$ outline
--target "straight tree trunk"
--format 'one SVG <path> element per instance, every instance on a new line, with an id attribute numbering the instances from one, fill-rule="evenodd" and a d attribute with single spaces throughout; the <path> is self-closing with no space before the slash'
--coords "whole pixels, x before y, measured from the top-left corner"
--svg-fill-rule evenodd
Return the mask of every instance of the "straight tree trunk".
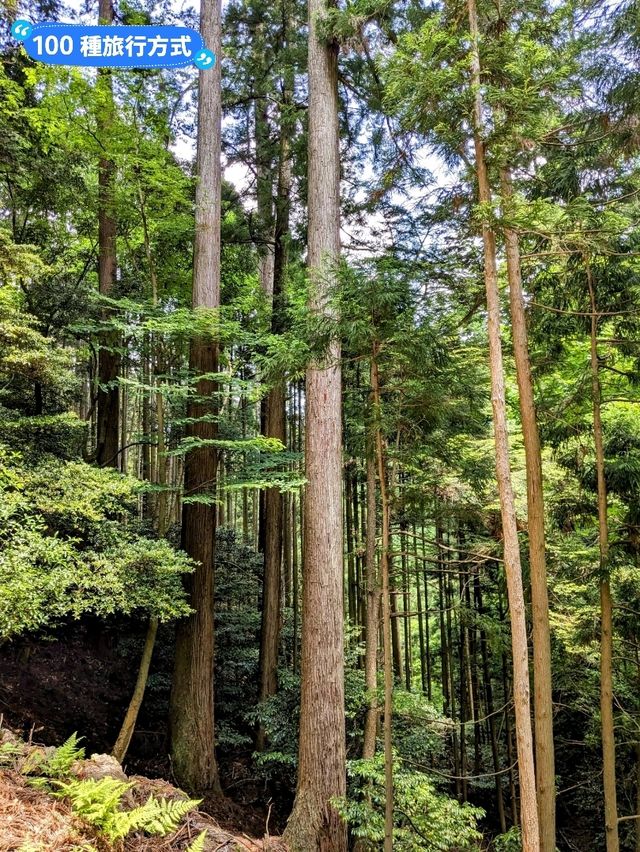
<path id="1" fill-rule="evenodd" d="M 380 604 L 380 592 L 378 572 L 376 562 L 376 464 L 373 447 L 368 446 L 366 466 L 367 474 L 366 484 L 367 504 L 366 553 L 366 590 L 367 596 L 365 650 L 365 682 L 368 698 L 368 703 L 364 728 L 363 759 L 373 758 L 375 754 L 379 712 L 377 696 L 377 660 Z"/>
<path id="2" fill-rule="evenodd" d="M 346 794 L 344 688 L 342 478 L 341 377 L 339 341 L 333 340 L 323 361 L 310 364 L 306 374 L 306 412 L 305 445 L 306 471 L 301 676 L 301 694 L 298 775 L 295 803 L 284 835 L 291 852 L 347 852 L 347 829 L 330 800 Z M 310 0 L 308 56 L 309 97 L 308 122 L 308 262 L 311 292 L 311 310 L 320 315 L 333 316 L 329 295 L 340 253 L 340 189 L 337 43 L 328 42 L 320 31 L 327 6 L 324 0 Z"/>
<path id="3" fill-rule="evenodd" d="M 618 819 L 616 785 L 615 746 L 613 707 L 613 684 L 612 665 L 613 649 L 612 600 L 609 576 L 609 540 L 607 494 L 605 473 L 603 435 L 601 415 L 601 392 L 597 340 L 598 320 L 595 286 L 589 262 L 586 258 L 586 270 L 591 309 L 590 361 L 591 365 L 593 420 L 597 483 L 600 566 L 600 602 L 601 614 L 600 637 L 600 697 L 605 823 L 606 852 L 619 852 Z"/>
<path id="4" fill-rule="evenodd" d="M 102 334 L 98 358 L 98 379 L 96 414 L 97 428 L 96 461 L 97 465 L 119 468 L 119 419 L 120 415 L 118 379 L 120 368 L 120 357 L 116 350 L 118 345 L 118 333 L 106 332 Z M 98 278 L 100 294 L 108 297 L 113 295 L 117 269 L 115 201 L 115 164 L 108 155 L 104 154 L 99 158 L 98 171 Z M 98 115 L 98 136 L 107 144 L 113 121 L 113 89 L 111 69 L 100 68 L 98 72 L 98 86 L 103 89 L 105 97 Z M 99 0 L 99 23 L 111 25 L 114 19 L 112 0 Z M 108 320 L 110 312 L 103 309 L 103 320 Z"/>
<path id="5" fill-rule="evenodd" d="M 490 225 L 485 220 L 482 230 L 484 253 L 484 271 L 487 307 L 493 419 L 496 460 L 496 473 L 501 509 L 504 561 L 510 612 L 516 724 L 516 736 L 521 796 L 521 819 L 523 852 L 540 852 L 540 836 L 533 748 L 526 617 L 515 505 L 511 479 L 500 322 L 500 301 L 497 276 L 495 235 Z M 468 0 L 467 4 L 471 37 L 472 83 L 475 92 L 474 113 L 474 131 L 475 163 L 480 204 L 489 205 L 492 201 L 487 169 L 483 136 L 483 110 L 477 12 L 475 0 Z"/>
<path id="6" fill-rule="evenodd" d="M 535 756 L 541 852 L 556 852 L 555 812 L 555 773 L 550 634 L 545 545 L 544 505 L 541 450 L 534 398 L 521 274 L 519 240 L 515 230 L 506 228 L 504 233 L 505 241 L 514 355 L 519 393 L 521 424 L 526 460 L 528 528 L 533 644 Z M 507 170 L 502 170 L 501 181 L 503 203 L 508 205 L 512 197 L 511 176 Z"/>
<path id="7" fill-rule="evenodd" d="M 171 752 L 174 770 L 180 784 L 190 790 L 219 790 L 214 734 L 214 553 L 216 523 L 215 496 L 217 452 L 209 443 L 188 452 L 185 462 L 184 497 L 205 497 L 209 500 L 183 503 L 182 547 L 198 564 L 186 583 L 193 614 L 180 622 L 177 629 L 174 673 L 170 704 Z M 201 0 L 201 32 L 207 47 L 216 54 L 215 68 L 199 71 L 196 210 L 193 285 L 193 306 L 214 309 L 220 306 L 221 128 L 221 78 L 220 74 L 221 12 L 220 0 Z M 192 422 L 187 431 L 188 436 L 207 441 L 215 439 L 217 428 L 211 417 L 217 407 L 212 403 L 217 385 L 209 378 L 198 380 L 195 397 L 189 403 L 188 414 Z M 197 376 L 216 373 L 218 362 L 217 343 L 212 339 L 196 338 L 190 343 L 190 372 Z"/>

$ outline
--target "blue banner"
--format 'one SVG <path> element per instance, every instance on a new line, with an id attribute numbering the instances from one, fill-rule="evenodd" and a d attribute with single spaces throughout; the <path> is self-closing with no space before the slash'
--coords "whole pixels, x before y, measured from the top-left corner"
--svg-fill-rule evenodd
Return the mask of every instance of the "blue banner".
<path id="1" fill-rule="evenodd" d="M 193 64 L 202 69 L 212 68 L 215 63 L 215 55 L 205 47 L 202 37 L 197 31 L 186 27 L 172 26 L 123 26 L 101 25 L 90 26 L 56 23 L 31 24 L 20 19 L 12 27 L 12 34 L 23 43 L 30 57 L 49 64 L 91 67 L 133 68 L 184 67 Z"/>

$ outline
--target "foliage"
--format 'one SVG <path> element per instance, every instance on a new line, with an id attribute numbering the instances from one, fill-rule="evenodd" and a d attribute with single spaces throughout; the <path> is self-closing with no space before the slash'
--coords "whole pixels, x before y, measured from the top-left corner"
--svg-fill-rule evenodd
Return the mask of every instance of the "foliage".
<path id="1" fill-rule="evenodd" d="M 135 785 L 109 777 L 98 779 L 74 779 L 54 782 L 54 795 L 67 799 L 71 804 L 75 813 L 86 822 L 98 829 L 105 838 L 113 842 L 124 838 L 133 831 L 140 830 L 148 834 L 164 836 L 173 832 L 185 816 L 199 804 L 199 800 L 176 800 L 158 799 L 150 796 L 145 804 L 126 810 L 122 809 L 124 795 Z"/>
<path id="2" fill-rule="evenodd" d="M 484 815 L 481 809 L 463 805 L 448 797 L 438 793 L 428 775 L 406 769 L 400 761 L 394 763 L 394 810 L 395 816 L 393 842 L 394 848 L 403 852 L 417 852 L 421 850 L 478 850 L 481 838 L 476 822 Z M 384 837 L 384 761 L 381 755 L 371 760 L 350 761 L 348 766 L 349 782 L 348 798 L 338 803 L 339 812 L 347 821 L 353 835 L 363 841 L 367 849 L 378 849 Z"/>
<path id="3" fill-rule="evenodd" d="M 136 531 L 137 483 L 110 470 L 99 470 L 81 462 L 65 461 L 46 455 L 31 465 L 16 451 L 3 444 L 0 448 L 0 492 L 2 499 L 0 518 L 0 637 L 5 640 L 25 632 L 50 628 L 69 618 L 76 619 L 88 613 L 104 617 L 114 613 L 146 612 L 165 620 L 181 616 L 189 612 L 181 585 L 181 575 L 193 568 L 186 556 L 174 550 L 168 543 L 147 538 Z"/>
<path id="4" fill-rule="evenodd" d="M 522 848 L 522 841 L 520 829 L 514 825 L 507 833 L 500 835 L 493 840 L 493 849 L 497 852 L 521 852 Z"/>

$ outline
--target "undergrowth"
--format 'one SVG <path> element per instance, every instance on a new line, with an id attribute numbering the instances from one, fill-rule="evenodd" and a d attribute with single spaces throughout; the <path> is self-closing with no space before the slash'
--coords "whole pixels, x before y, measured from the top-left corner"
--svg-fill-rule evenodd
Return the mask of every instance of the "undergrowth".
<path id="1" fill-rule="evenodd" d="M 119 848 L 123 840 L 133 832 L 143 832 L 148 835 L 165 836 L 174 833 L 187 814 L 198 806 L 200 800 L 155 798 L 152 794 L 143 805 L 127 807 L 126 794 L 136 785 L 112 777 L 80 779 L 74 775 L 74 766 L 85 757 L 84 748 L 80 746 L 78 736 L 74 733 L 65 743 L 51 751 L 29 746 L 18 741 L 9 741 L 0 745 L 0 768 L 10 768 L 24 776 L 30 785 L 65 801 L 70 805 L 74 815 L 94 829 L 100 838 Z M 207 831 L 203 831 L 189 847 L 188 852 L 203 852 Z M 82 847 L 89 852 L 91 847 Z"/>

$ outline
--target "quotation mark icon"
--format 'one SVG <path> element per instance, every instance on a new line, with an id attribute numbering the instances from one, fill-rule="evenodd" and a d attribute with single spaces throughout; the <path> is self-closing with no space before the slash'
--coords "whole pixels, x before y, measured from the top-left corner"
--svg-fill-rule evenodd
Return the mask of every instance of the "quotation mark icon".
<path id="1" fill-rule="evenodd" d="M 210 50 L 206 49 L 202 49 L 197 54 L 194 60 L 194 64 L 201 69 L 207 69 L 214 66 L 216 58 L 214 53 Z"/>
<path id="2" fill-rule="evenodd" d="M 33 25 L 29 22 L 25 20 L 18 20 L 11 26 L 11 33 L 17 40 L 22 41 L 28 38 L 32 31 Z"/>

